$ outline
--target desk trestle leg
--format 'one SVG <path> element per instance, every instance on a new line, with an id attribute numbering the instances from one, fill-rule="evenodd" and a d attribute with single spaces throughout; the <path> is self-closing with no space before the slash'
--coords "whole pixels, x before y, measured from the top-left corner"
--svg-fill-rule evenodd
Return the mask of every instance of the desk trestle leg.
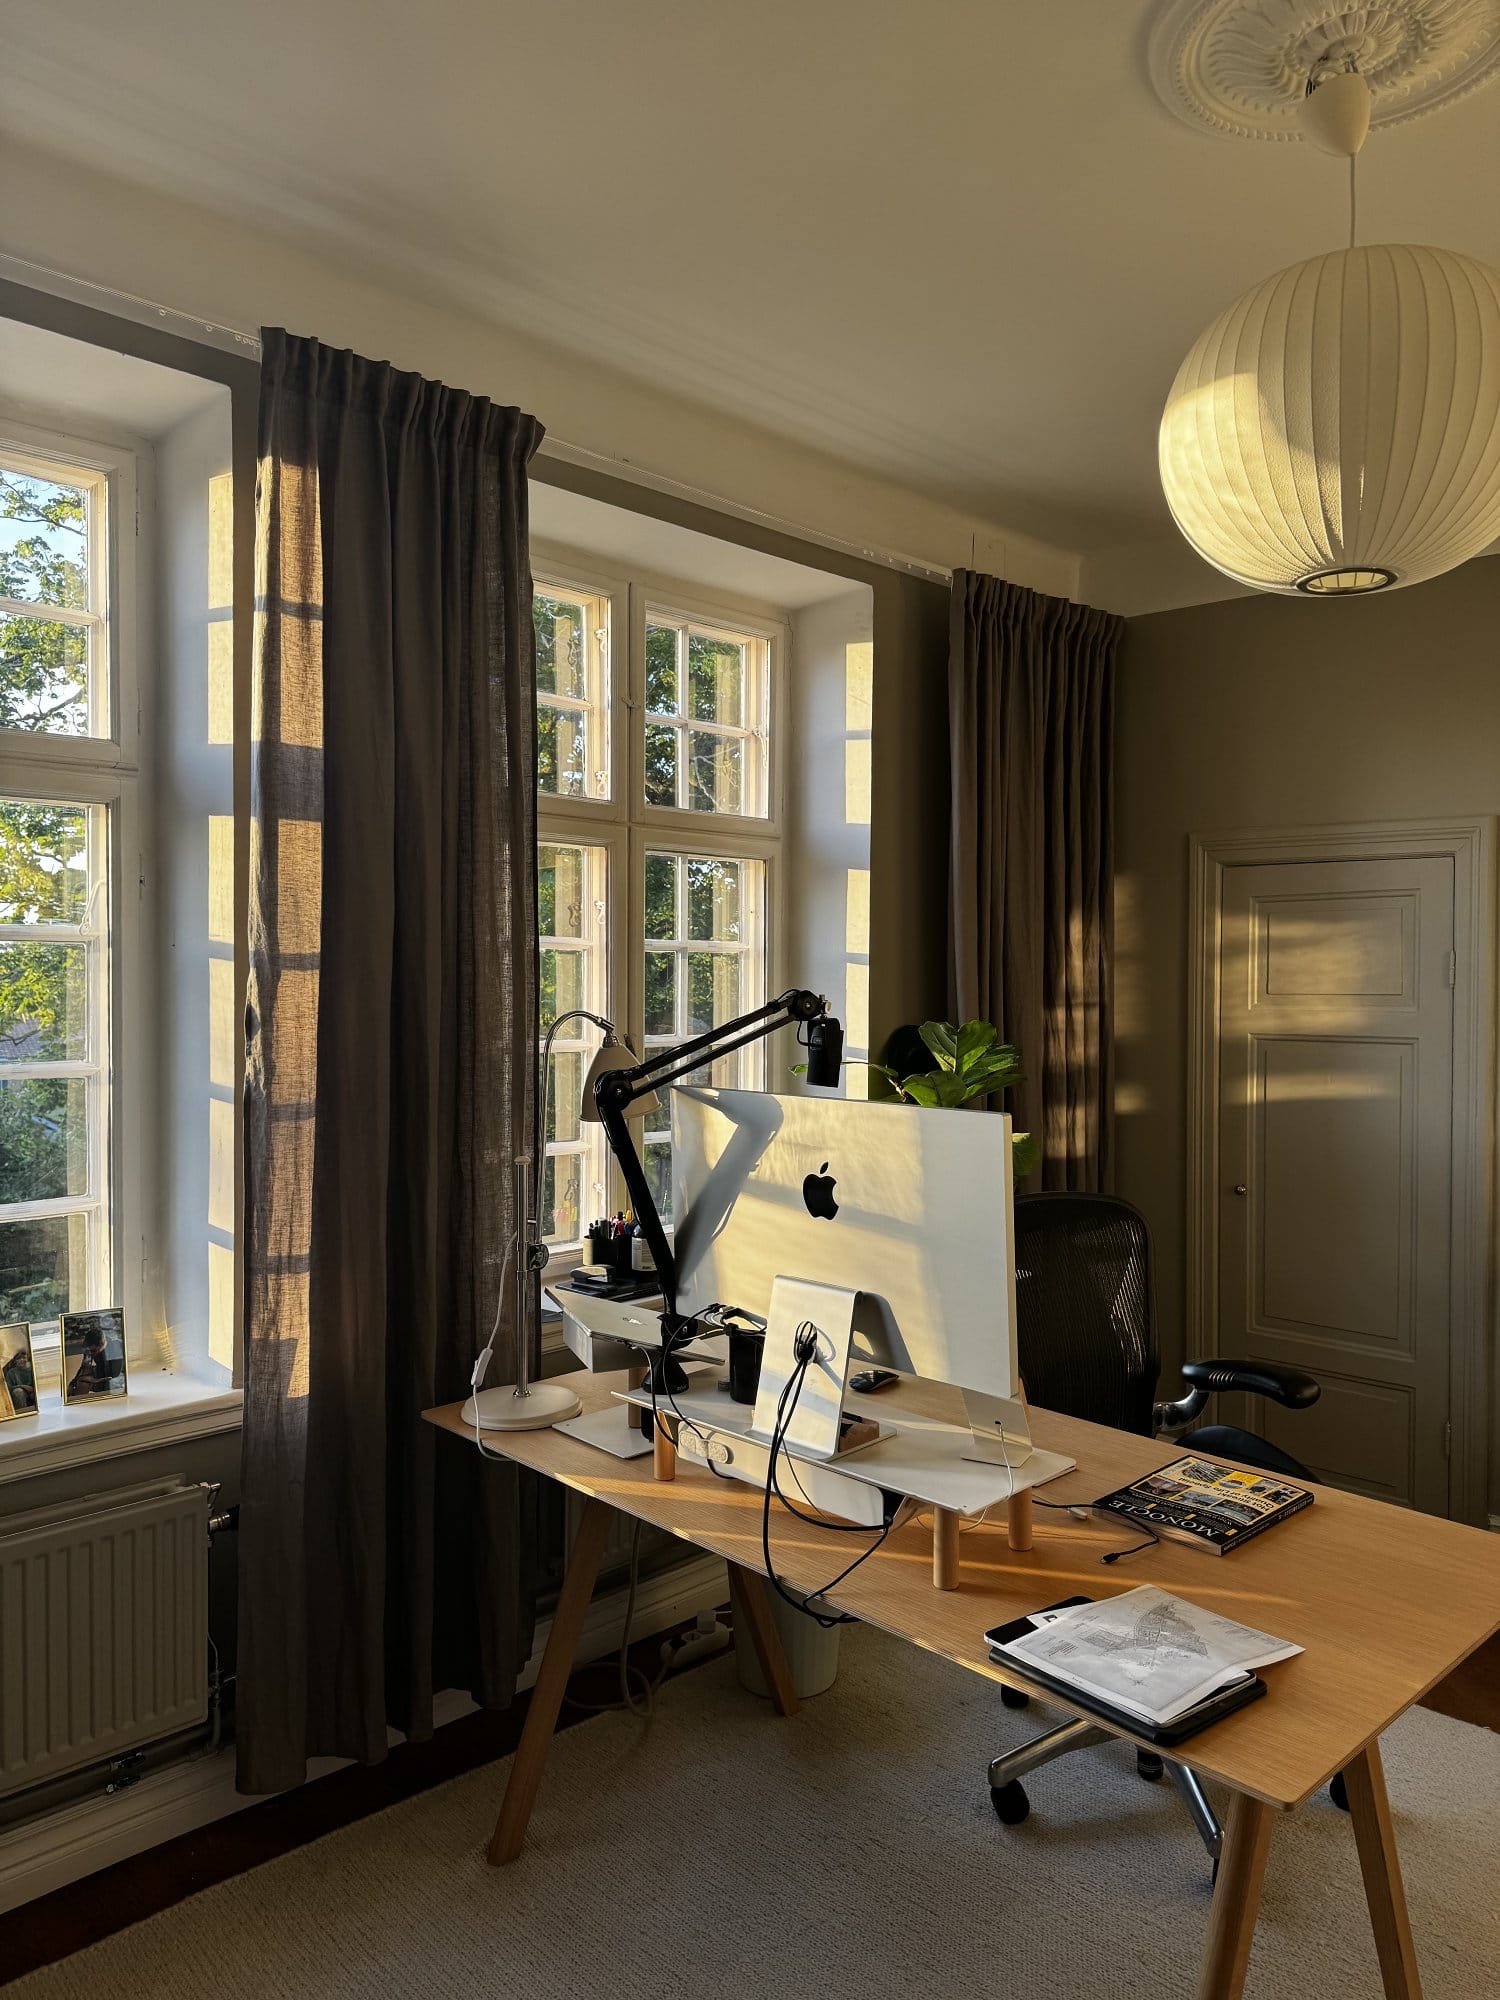
<path id="1" fill-rule="evenodd" d="M 1372 1927 L 1387 2000 L 1421 2000 L 1421 1988 L 1378 1744 L 1372 1741 L 1345 1770 L 1344 1779 Z"/>
<path id="2" fill-rule="evenodd" d="M 1231 1804 L 1212 1905 L 1208 1938 L 1200 1972 L 1197 2000 L 1241 2000 L 1259 1908 L 1275 1812 L 1275 1808 L 1244 1794 L 1236 1794 Z"/>
<path id="3" fill-rule="evenodd" d="M 513 1861 L 520 1853 L 598 1573 L 613 1510 L 604 1502 L 592 1497 L 586 1501 L 553 1618 L 551 1629 L 496 1823 L 487 1852 L 489 1865 L 498 1866 Z"/>
<path id="4" fill-rule="evenodd" d="M 729 1560 L 726 1565 L 732 1604 L 737 1625 L 748 1633 L 762 1675 L 776 1711 L 784 1717 L 797 1714 L 799 1703 L 789 1664 L 768 1602 L 766 1581 L 757 1573 Z"/>

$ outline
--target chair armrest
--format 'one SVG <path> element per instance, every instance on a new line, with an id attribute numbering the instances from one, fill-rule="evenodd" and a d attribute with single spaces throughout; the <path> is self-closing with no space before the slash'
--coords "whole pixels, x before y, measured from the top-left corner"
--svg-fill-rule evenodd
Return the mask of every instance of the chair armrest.
<path id="1" fill-rule="evenodd" d="M 1302 1370 L 1269 1362 L 1234 1359 L 1215 1358 L 1189 1361 L 1183 1364 L 1182 1375 L 1195 1391 L 1244 1392 L 1264 1396 L 1289 1409 L 1304 1409 L 1316 1403 L 1321 1395 L 1320 1383 Z"/>

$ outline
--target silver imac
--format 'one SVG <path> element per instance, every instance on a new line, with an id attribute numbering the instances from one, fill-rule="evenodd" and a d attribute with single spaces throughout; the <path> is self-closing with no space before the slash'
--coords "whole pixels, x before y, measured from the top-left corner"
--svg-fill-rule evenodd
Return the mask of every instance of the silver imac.
<path id="1" fill-rule="evenodd" d="M 861 1294 L 851 1352 L 860 1362 L 947 1384 L 1010 1404 L 1018 1397 L 1011 1122 L 1005 1115 L 680 1086 L 672 1092 L 673 1192 L 679 1309 L 686 1314 L 719 1302 L 765 1318 L 778 1275 L 817 1281 Z"/>

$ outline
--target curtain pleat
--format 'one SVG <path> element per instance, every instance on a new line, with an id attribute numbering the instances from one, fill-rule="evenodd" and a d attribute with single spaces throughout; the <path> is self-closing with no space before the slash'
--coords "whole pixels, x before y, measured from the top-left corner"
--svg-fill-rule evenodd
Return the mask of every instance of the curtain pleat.
<path id="1" fill-rule="evenodd" d="M 1113 1103 L 1113 677 L 1123 622 L 1113 616 L 972 571 L 954 575 L 950 624 L 950 716 L 952 781 L 951 968 L 955 1020 L 984 1019 L 1021 1050 L 1026 1075 L 1007 1101 L 1018 1130 L 1032 1131 L 1042 1142 L 1041 1187 L 1102 1191 L 1111 1183 Z"/>
<path id="2" fill-rule="evenodd" d="M 508 1700 L 529 1645 L 544 1540 L 537 1491 L 515 1471 L 437 1440 L 420 1411 L 462 1396 L 496 1310 L 505 1246 L 516 1226 L 512 1160 L 530 1149 L 536 1061 L 535 729 L 526 467 L 543 434 L 532 417 L 271 328 L 264 333 L 259 445 L 246 1109 L 247 1273 L 237 1726 L 240 1789 L 259 1793 L 300 1782 L 309 1756 L 384 1757 L 389 1723 L 417 1738 L 431 1732 L 434 1690 L 453 1685 L 491 1706 Z M 514 1340 L 513 1297 L 505 1298 L 501 1352 Z"/>

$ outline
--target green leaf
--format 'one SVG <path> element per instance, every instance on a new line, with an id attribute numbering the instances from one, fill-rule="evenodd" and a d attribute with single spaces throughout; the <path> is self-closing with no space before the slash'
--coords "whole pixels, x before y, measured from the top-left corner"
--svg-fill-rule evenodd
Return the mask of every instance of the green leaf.
<path id="1" fill-rule="evenodd" d="M 1039 1141 L 1030 1133 L 1012 1133 L 1013 1166 L 1014 1178 L 1019 1181 L 1034 1171 L 1041 1161 L 1041 1147 Z"/>
<path id="2" fill-rule="evenodd" d="M 918 1105 L 933 1108 L 940 1104 L 935 1084 L 939 1072 L 933 1075 L 906 1077 L 900 1087 L 903 1095 L 910 1101 Z"/>
<path id="3" fill-rule="evenodd" d="M 997 1040 L 997 1030 L 989 1023 L 976 1020 L 964 1023 L 959 1029 L 956 1039 L 956 1067 L 961 1071 L 979 1061 Z"/>
<path id="4" fill-rule="evenodd" d="M 957 1060 L 957 1036 L 952 1026 L 945 1022 L 928 1021 L 922 1024 L 919 1031 L 922 1040 L 944 1070 L 953 1071 Z"/>

